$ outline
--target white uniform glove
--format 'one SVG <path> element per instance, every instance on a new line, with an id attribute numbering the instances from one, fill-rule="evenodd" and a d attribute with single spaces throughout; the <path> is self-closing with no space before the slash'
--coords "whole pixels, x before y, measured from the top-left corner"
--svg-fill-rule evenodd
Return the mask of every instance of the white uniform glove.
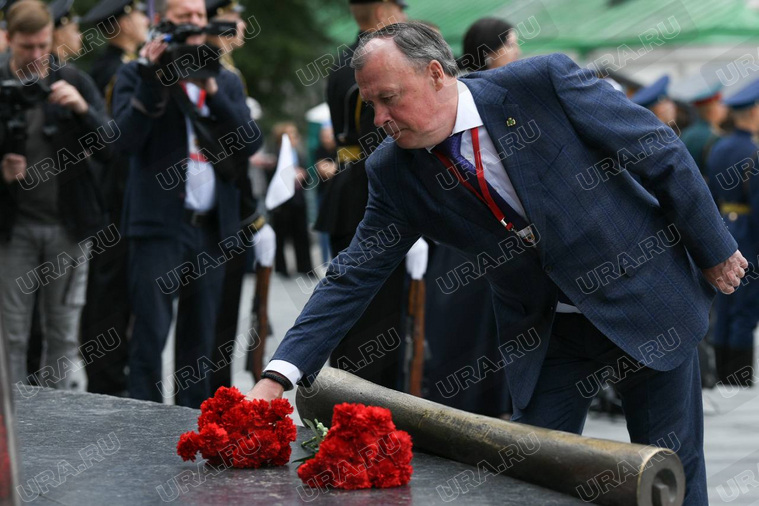
<path id="1" fill-rule="evenodd" d="M 272 267 L 274 262 L 276 247 L 276 234 L 269 224 L 265 224 L 254 236 L 254 249 L 256 257 L 256 261 L 263 267 Z"/>
<path id="2" fill-rule="evenodd" d="M 406 268 L 412 279 L 413 280 L 421 280 L 426 272 L 428 261 L 428 255 L 429 247 L 424 239 L 420 238 L 410 249 L 407 253 L 406 258 Z"/>

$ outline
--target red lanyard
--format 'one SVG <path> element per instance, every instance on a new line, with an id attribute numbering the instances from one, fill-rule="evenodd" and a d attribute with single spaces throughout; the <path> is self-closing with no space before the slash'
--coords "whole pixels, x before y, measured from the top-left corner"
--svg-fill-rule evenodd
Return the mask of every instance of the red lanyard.
<path id="1" fill-rule="evenodd" d="M 198 109 L 198 110 L 202 110 L 203 107 L 205 103 L 207 91 L 206 90 L 201 88 L 197 104 L 196 105 Z M 187 91 L 186 85 L 183 81 L 182 83 L 180 83 L 183 89 L 188 96 L 189 99 L 189 94 Z"/>
<path id="2" fill-rule="evenodd" d="M 202 154 L 204 153 L 199 152 L 194 149 L 190 149 L 190 154 L 189 158 L 194 161 L 203 163 L 207 163 L 208 159 Z M 206 90 L 200 89 L 197 105 L 198 111 L 202 110 L 206 97 Z M 189 98 L 189 94 L 187 91 L 186 83 L 182 82 L 181 85 L 183 89 Z"/>
<path id="3" fill-rule="evenodd" d="M 480 150 L 478 128 L 476 127 L 470 130 L 472 139 L 472 145 L 475 159 L 476 173 L 481 193 L 479 192 L 466 181 L 448 158 L 441 153 L 435 152 L 438 157 L 466 188 L 477 196 L 483 202 L 488 206 L 492 213 L 501 224 L 508 230 L 512 230 L 514 224 L 507 221 L 504 214 L 492 198 L 484 174 L 484 168 L 482 163 Z"/>

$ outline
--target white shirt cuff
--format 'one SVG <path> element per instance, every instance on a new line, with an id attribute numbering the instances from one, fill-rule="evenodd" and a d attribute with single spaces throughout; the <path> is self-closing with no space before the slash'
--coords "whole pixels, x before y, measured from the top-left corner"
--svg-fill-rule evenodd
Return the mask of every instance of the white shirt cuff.
<path id="1" fill-rule="evenodd" d="M 271 360 L 264 370 L 264 371 L 273 371 L 283 375 L 290 381 L 293 386 L 302 378 L 303 372 L 296 366 L 286 361 L 280 360 Z"/>

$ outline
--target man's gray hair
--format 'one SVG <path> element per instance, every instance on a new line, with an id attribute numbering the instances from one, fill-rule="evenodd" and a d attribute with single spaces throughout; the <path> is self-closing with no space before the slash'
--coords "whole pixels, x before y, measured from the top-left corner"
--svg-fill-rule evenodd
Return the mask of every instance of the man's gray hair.
<path id="1" fill-rule="evenodd" d="M 391 24 L 375 31 L 364 34 L 361 38 L 358 46 L 353 55 L 351 65 L 357 70 L 361 70 L 366 64 L 369 51 L 366 50 L 366 46 L 371 40 L 380 38 L 393 40 L 396 46 L 406 57 L 417 70 L 421 71 L 433 60 L 439 61 L 445 74 L 454 77 L 458 74 L 458 68 L 451 49 L 439 33 L 435 30 L 424 24 L 417 22 Z"/>

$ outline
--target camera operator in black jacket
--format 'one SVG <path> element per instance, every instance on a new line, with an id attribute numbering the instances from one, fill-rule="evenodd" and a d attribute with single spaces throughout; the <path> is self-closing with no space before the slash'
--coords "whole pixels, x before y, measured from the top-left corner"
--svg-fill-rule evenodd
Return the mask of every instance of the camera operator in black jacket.
<path id="1" fill-rule="evenodd" d="M 47 348 L 45 366 L 37 374 L 37 381 L 44 386 L 67 388 L 71 380 L 71 372 L 77 357 L 79 320 L 86 293 L 87 264 L 90 256 L 103 248 L 98 242 L 103 226 L 102 203 L 91 172 L 90 158 L 107 158 L 109 146 L 120 135 L 114 123 L 108 123 L 101 98 L 90 78 L 70 64 L 61 66 L 51 54 L 53 23 L 46 5 L 38 0 L 23 0 L 8 10 L 7 23 L 10 51 L 0 57 L 0 156 L 2 163 L 0 182 L 0 318 L 2 334 L 7 343 L 12 382 L 27 382 L 26 355 L 35 293 L 39 289 L 41 315 Z"/>

